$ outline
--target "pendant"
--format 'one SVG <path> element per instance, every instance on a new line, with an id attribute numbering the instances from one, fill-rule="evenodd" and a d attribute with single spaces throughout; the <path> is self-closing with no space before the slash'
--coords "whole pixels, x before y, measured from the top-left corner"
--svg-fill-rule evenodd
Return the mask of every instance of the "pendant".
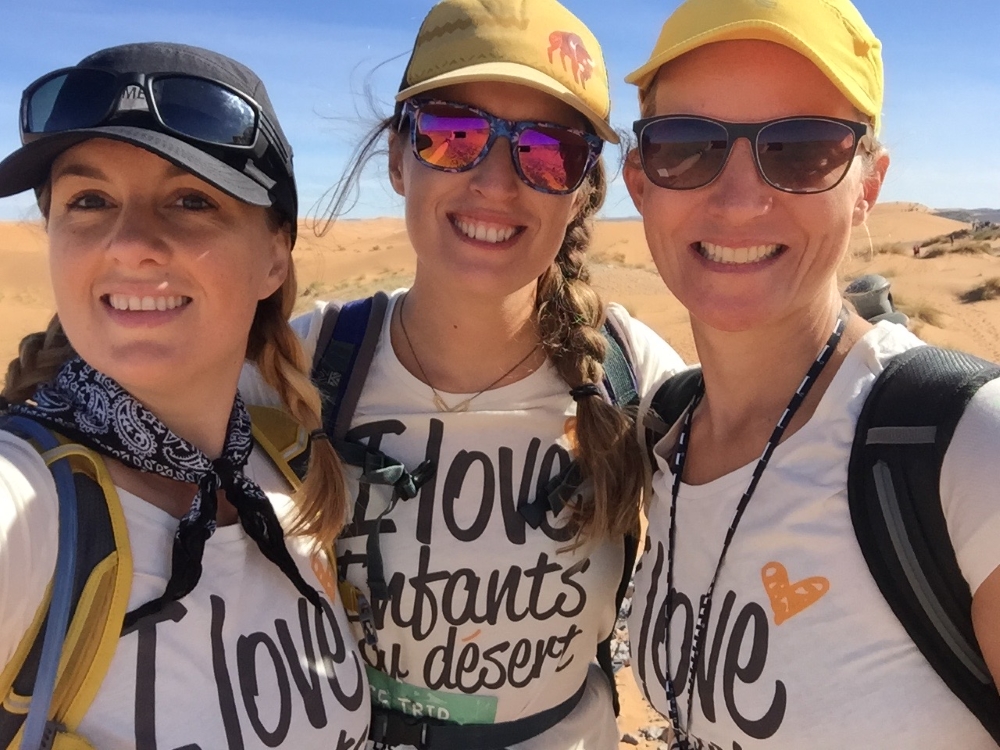
<path id="1" fill-rule="evenodd" d="M 439 412 L 451 413 L 466 412 L 468 409 L 472 398 L 467 398 L 453 406 L 449 406 L 435 390 L 433 397 L 432 402 Z"/>

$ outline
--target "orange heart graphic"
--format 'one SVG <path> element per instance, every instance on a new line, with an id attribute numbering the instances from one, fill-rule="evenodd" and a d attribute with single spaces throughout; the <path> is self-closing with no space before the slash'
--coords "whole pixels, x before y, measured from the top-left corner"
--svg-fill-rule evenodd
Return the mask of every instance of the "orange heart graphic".
<path id="1" fill-rule="evenodd" d="M 780 625 L 812 605 L 829 591 L 830 584 L 827 578 L 817 576 L 811 577 L 794 583 L 790 583 L 787 569 L 779 562 L 769 562 L 762 570 L 762 580 L 770 601 L 776 625 Z"/>

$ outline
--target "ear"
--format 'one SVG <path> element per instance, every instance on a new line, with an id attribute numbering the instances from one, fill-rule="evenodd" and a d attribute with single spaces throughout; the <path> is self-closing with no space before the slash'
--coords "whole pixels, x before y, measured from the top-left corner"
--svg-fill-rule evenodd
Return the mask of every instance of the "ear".
<path id="1" fill-rule="evenodd" d="M 406 134 L 401 135 L 398 131 L 390 130 L 388 138 L 389 164 L 389 176 L 391 184 L 395 192 L 400 196 L 405 197 L 405 185 L 403 177 L 403 162 L 405 157 L 406 141 Z"/>
<path id="2" fill-rule="evenodd" d="M 878 199 L 890 162 L 889 154 L 883 149 L 875 158 L 875 163 L 868 170 L 863 179 L 861 194 L 855 206 L 853 220 L 854 226 L 859 226 L 864 223 Z"/>
<path id="3" fill-rule="evenodd" d="M 623 176 L 628 191 L 639 214 L 643 216 L 644 191 L 650 186 L 641 166 L 640 158 L 637 149 L 633 149 L 627 154 L 623 168 Z"/>
<path id="4" fill-rule="evenodd" d="M 269 247 L 269 254 L 270 266 L 263 281 L 261 292 L 258 299 L 262 300 L 268 298 L 284 284 L 289 274 L 291 261 L 291 250 L 292 246 L 290 228 L 284 225 L 273 233 Z"/>

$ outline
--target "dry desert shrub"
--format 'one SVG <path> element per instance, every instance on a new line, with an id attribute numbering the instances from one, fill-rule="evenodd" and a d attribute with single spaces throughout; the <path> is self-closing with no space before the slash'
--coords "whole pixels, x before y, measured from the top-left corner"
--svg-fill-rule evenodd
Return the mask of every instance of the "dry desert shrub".
<path id="1" fill-rule="evenodd" d="M 910 300 L 893 294 L 893 303 L 895 308 L 906 315 L 912 321 L 916 321 L 939 328 L 943 328 L 944 318 L 942 311 L 924 299 Z"/>
<path id="2" fill-rule="evenodd" d="M 980 242 L 964 242 L 952 245 L 949 244 L 937 245 L 924 252 L 921 257 L 925 259 L 929 259 L 951 254 L 964 255 L 971 255 L 990 254 L 992 249 L 989 242 L 982 241 Z"/>
<path id="3" fill-rule="evenodd" d="M 966 304 L 996 299 L 1000 296 L 1000 277 L 992 277 L 981 284 L 959 295 L 959 300 Z"/>

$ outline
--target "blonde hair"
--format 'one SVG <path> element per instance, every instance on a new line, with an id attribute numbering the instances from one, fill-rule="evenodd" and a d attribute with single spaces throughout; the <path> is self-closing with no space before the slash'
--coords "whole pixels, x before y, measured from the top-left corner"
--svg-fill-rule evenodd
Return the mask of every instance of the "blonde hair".
<path id="1" fill-rule="evenodd" d="M 580 190 L 581 207 L 569 225 L 555 261 L 537 281 L 536 312 L 543 347 L 562 378 L 571 387 L 602 382 L 607 344 L 602 331 L 606 311 L 591 283 L 584 255 L 591 242 L 593 216 L 604 202 L 608 185 L 603 163 L 599 163 Z M 571 505 L 579 540 L 605 534 L 615 535 L 634 530 L 647 471 L 638 442 L 634 419 L 625 410 L 598 397 L 587 397 L 577 402 L 576 425 L 576 461 L 593 490 L 593 502 Z"/>
<path id="2" fill-rule="evenodd" d="M 248 339 L 247 358 L 257 365 L 265 382 L 277 392 L 283 405 L 306 430 L 311 432 L 322 427 L 321 404 L 319 393 L 309 379 L 309 363 L 295 334 L 288 323 L 296 299 L 297 287 L 294 264 L 289 264 L 289 272 L 282 286 L 271 296 L 259 302 Z M 345 524 L 347 513 L 347 496 L 342 467 L 336 453 L 328 441 L 313 441 L 311 449 L 308 470 L 305 480 L 294 496 L 297 509 L 288 533 L 307 536 L 317 548 L 331 546 Z M 44 332 L 30 334 L 21 340 L 18 357 L 8 365 L 2 396 L 11 402 L 22 402 L 31 398 L 39 385 L 51 382 L 64 364 L 76 354 L 66 336 L 56 314 Z M 287 225 L 268 211 L 268 224 L 275 231 L 288 231 Z"/>

